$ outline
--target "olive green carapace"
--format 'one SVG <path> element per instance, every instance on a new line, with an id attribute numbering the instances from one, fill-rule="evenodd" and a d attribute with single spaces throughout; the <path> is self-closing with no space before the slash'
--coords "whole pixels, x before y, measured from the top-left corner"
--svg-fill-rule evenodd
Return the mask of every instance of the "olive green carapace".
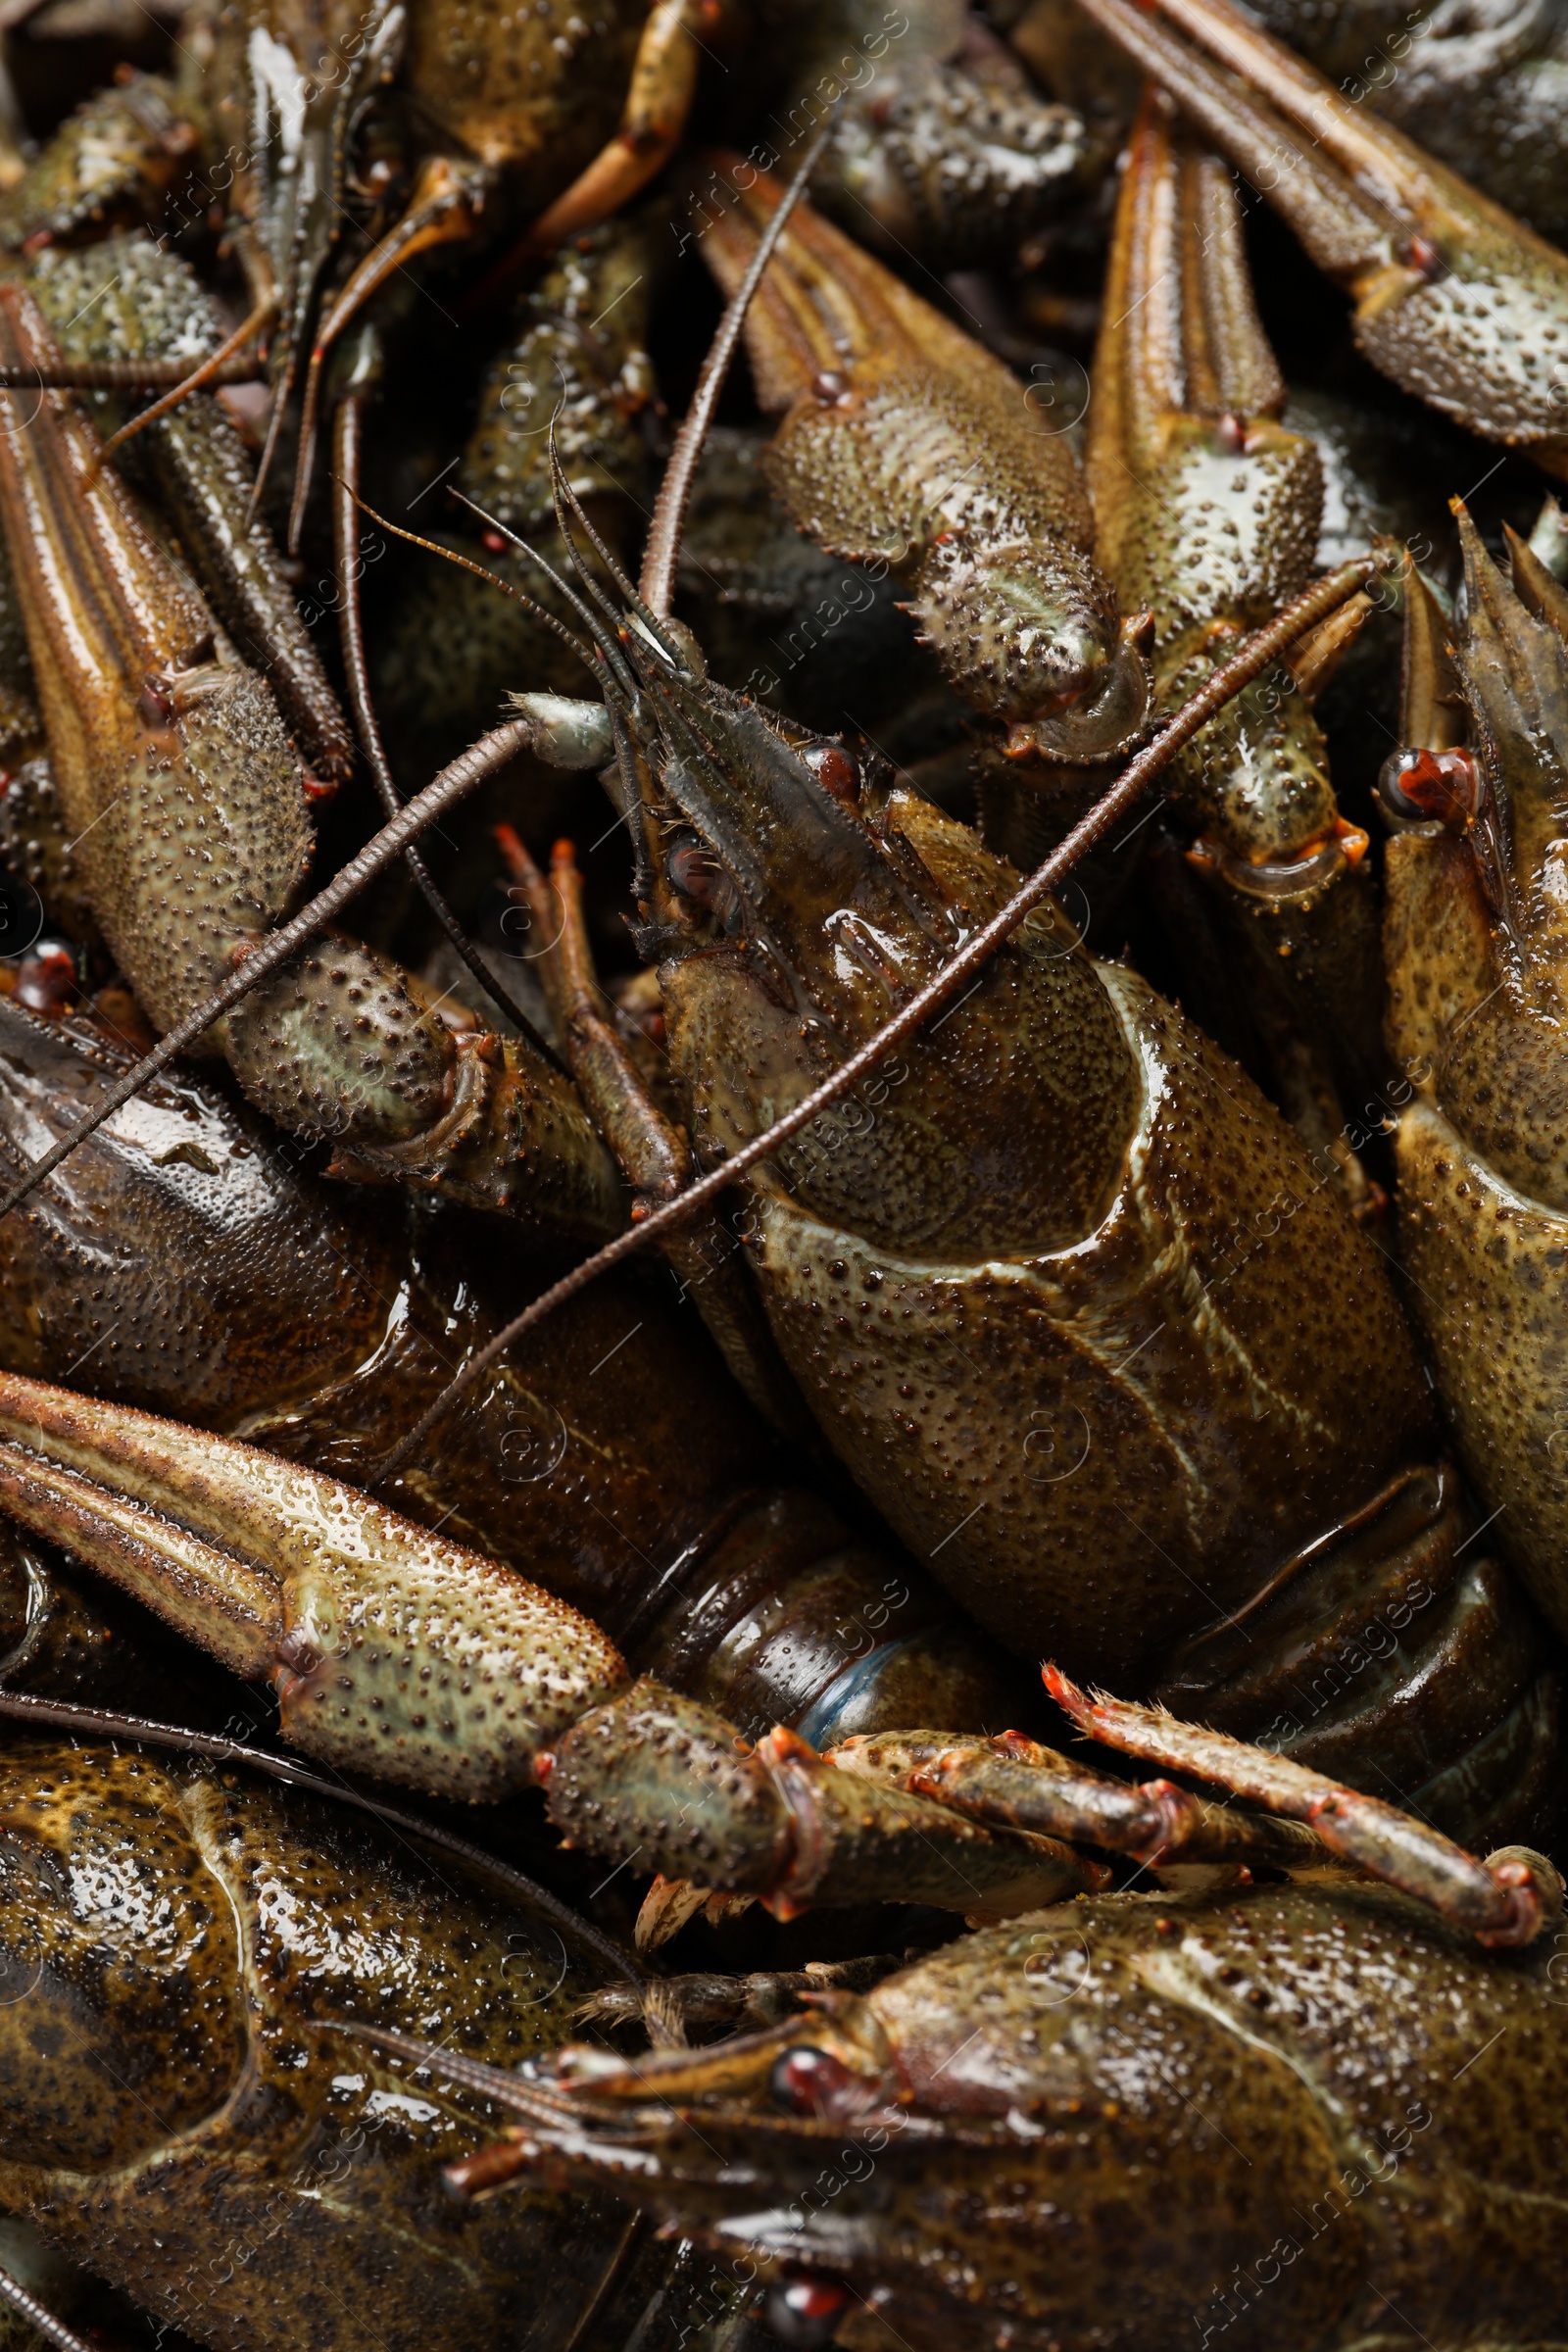
<path id="1" fill-rule="evenodd" d="M 0 1759 L 0 2206 L 31 2216 L 47 2240 L 217 2352 L 378 2343 L 392 2352 L 422 2352 L 429 2344 L 506 2341 L 553 2352 L 574 2337 L 624 2235 L 625 2218 L 610 2195 L 554 2196 L 536 2188 L 499 2204 L 462 2209 L 442 2192 L 440 2163 L 480 2146 L 496 2128 L 482 2103 L 465 2106 L 428 2075 L 416 2079 L 324 2023 L 355 2019 L 428 2039 L 508 2068 L 554 2047 L 603 1972 L 504 1881 L 331 1807 L 246 1778 L 105 1749 L 20 1740 Z"/>
<path id="2" fill-rule="evenodd" d="M 635 2115 L 648 2168 L 627 2181 L 643 2208 L 719 2243 L 742 2226 L 753 2251 L 852 2290 L 834 2340 L 860 2352 L 898 2340 L 920 2352 L 1093 2344 L 1139 2352 L 1236 2335 L 1261 2352 L 1339 2352 L 1413 2339 L 1440 2351 L 1567 2344 L 1568 2258 L 1562 2228 L 1568 2140 L 1538 2087 L 1558 2075 L 1568 2031 L 1550 1937 L 1506 1958 L 1486 1954 L 1396 1893 L 1326 1881 L 1176 1897 L 1154 1893 L 1090 1896 L 954 1943 L 858 1996 L 826 1994 L 813 2012 L 730 2051 L 666 2053 L 638 2076 L 584 2081 L 585 2118 Z M 557 2164 L 586 2183 L 596 2167 L 573 2150 Z"/>
<path id="3" fill-rule="evenodd" d="M 1002 951 L 983 982 L 845 1109 L 825 1117 L 757 1184 L 759 1237 L 754 1263 L 777 1337 L 830 1441 L 913 1551 L 1010 1648 L 1135 1689 L 1174 1640 L 1248 1600 L 1280 1560 L 1430 1439 L 1428 1396 L 1387 1277 L 1296 1138 L 1241 1073 L 1127 969 L 1094 963 L 1059 918 L 1045 918 Z M 671 1054 L 704 1154 L 731 1149 L 797 1102 L 889 1004 L 870 980 L 855 1025 L 840 993 L 835 1039 L 800 1018 L 739 948 L 717 948 L 665 968 Z M 1011 873 L 925 802 L 894 792 L 884 817 L 966 922 L 982 920 L 1008 895 Z M 827 996 L 850 916 L 823 922 L 803 980 Z M 904 939 L 901 979 L 919 973 L 916 940 Z"/>
<path id="4" fill-rule="evenodd" d="M 1568 652 L 1549 621 L 1536 617 L 1497 570 L 1465 520 L 1467 614 L 1456 650 L 1480 799 L 1471 822 L 1417 824 L 1390 841 L 1385 939 L 1390 980 L 1390 1041 L 1415 1092 L 1397 1132 L 1401 1255 L 1412 1277 L 1411 1304 L 1425 1332 L 1471 1478 L 1497 1521 L 1497 1537 L 1559 1630 L 1568 1629 L 1568 1321 L 1563 1308 L 1563 1267 L 1568 1264 L 1568 1068 L 1562 1043 L 1568 954 L 1562 896 L 1562 830 L 1568 810 Z"/>

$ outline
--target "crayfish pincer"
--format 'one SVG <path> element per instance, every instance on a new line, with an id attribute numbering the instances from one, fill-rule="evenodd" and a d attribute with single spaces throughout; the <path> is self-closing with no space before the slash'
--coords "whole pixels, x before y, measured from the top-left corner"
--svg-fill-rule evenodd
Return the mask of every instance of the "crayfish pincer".
<path id="1" fill-rule="evenodd" d="M 1568 437 L 1563 428 L 1563 387 L 1568 378 L 1568 257 L 1363 106 L 1262 29 L 1255 17 L 1228 0 L 1079 0 L 1086 13 L 1178 102 L 1188 119 L 1256 185 L 1296 231 L 1313 261 L 1354 300 L 1353 332 L 1364 356 L 1397 384 L 1489 439 L 1523 449 L 1559 479 L 1568 468 Z"/>
<path id="2" fill-rule="evenodd" d="M 243 662 L 189 581 L 143 523 L 72 393 L 39 392 L 35 412 L 0 391 L 0 497 L 62 812 L 94 915 L 153 1025 L 168 1030 L 198 1005 L 288 909 L 313 856 L 308 781 L 265 679 Z M 514 1203 L 568 1231 L 606 1233 L 620 1220 L 620 1198 L 612 1165 L 568 1084 L 528 1042 L 453 1035 L 416 982 L 383 956 L 340 935 L 318 940 L 214 1033 L 245 1092 L 288 1129 L 336 1138 L 348 1166 L 449 1191 L 488 1207 Z M 53 367 L 57 354 L 40 310 L 26 289 L 9 282 L 0 292 L 0 351 L 7 361 Z M 554 723 L 542 703 L 538 746 L 550 758 Z"/>
<path id="3" fill-rule="evenodd" d="M 511 1567 L 594 1618 L 636 1664 L 717 1707 L 753 1737 L 783 1720 L 816 1742 L 909 1719 L 995 1725 L 1029 1705 L 1020 1675 L 906 1558 L 858 1539 L 794 1463 L 783 1484 L 775 1447 L 700 1332 L 654 1289 L 603 1281 L 500 1366 L 441 1444 L 382 1489 L 394 1507 Z M 301 1169 L 298 1151 L 204 1072 L 185 1069 L 98 1129 L 74 1162 L 71 1183 L 53 1178 L 10 1227 L 0 1268 L 0 1363 L 42 1379 L 88 1361 L 97 1396 L 232 1433 L 353 1481 L 374 1478 L 393 1443 L 446 1383 L 455 1354 L 483 1348 L 505 1318 L 508 1295 L 487 1222 L 458 1213 L 432 1218 L 406 1197 L 320 1182 Z M 74 1013 L 45 1019 L 0 994 L 0 1153 L 24 1158 L 38 1135 L 56 1136 L 127 1066 L 102 1022 Z M 34 1630 L 48 1613 L 47 1596 L 16 1609 Z M 8 1613 L 0 1591 L 0 1684 Z"/>
<path id="4" fill-rule="evenodd" d="M 1047 1678 L 1057 1702 L 1109 1743 L 1238 1792 L 1248 1807 L 1213 1806 L 1159 1780 L 1133 1791 L 1014 1735 L 1003 1741 L 998 1772 L 949 1790 L 943 1775 L 951 1758 L 987 1760 L 986 1743 L 949 1731 L 868 1735 L 826 1758 L 784 1727 L 751 1744 L 715 1710 L 629 1671 L 610 1639 L 587 1618 L 498 1564 L 413 1525 L 343 1484 L 240 1444 L 14 1376 L 0 1380 L 0 1503 L 32 1532 L 62 1544 L 243 1675 L 275 1684 L 285 1738 L 323 1762 L 462 1800 L 492 1801 L 542 1785 L 555 1825 L 596 1853 L 719 1893 L 755 1895 L 784 1919 L 812 1905 L 915 1900 L 994 1920 L 1104 1884 L 1105 1866 L 1077 1850 L 1077 1839 L 1148 1860 L 1171 1848 L 1192 1861 L 1323 1863 L 1336 1856 L 1427 1900 L 1458 1926 L 1499 1946 L 1531 1942 L 1555 1900 L 1548 1865 L 1509 1855 L 1479 1864 L 1439 1832 L 1300 1764 L 1141 1707 L 1090 1701 L 1053 1668 Z"/>
<path id="5" fill-rule="evenodd" d="M 911 585 L 913 610 L 956 691 L 1005 731 L 1009 750 L 1080 761 L 1102 758 L 1135 738 L 1147 713 L 1150 678 L 1139 646 L 1140 624 L 1120 618 L 1113 592 L 1093 560 L 1093 514 L 1079 463 L 1064 435 L 1041 429 L 1011 372 L 805 203 L 797 205 L 748 315 L 747 341 L 763 409 L 786 412 L 765 463 L 772 488 L 797 525 L 837 555 L 881 561 Z M 722 167 L 746 191 L 705 224 L 701 249 L 726 291 L 734 294 L 784 191 L 732 157 Z"/>

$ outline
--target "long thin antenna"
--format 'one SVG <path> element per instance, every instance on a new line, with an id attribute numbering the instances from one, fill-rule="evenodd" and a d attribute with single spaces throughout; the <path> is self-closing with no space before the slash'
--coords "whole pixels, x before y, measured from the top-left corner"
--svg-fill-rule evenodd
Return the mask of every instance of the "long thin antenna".
<path id="1" fill-rule="evenodd" d="M 490 731 L 452 762 L 376 834 L 294 918 L 260 941 L 230 977 L 161 1040 L 155 1049 L 111 1088 L 100 1103 L 42 1155 L 0 1200 L 0 1219 L 9 1213 L 102 1124 L 210 1028 L 214 1022 L 282 965 L 432 823 L 482 781 L 534 743 L 537 729 L 528 717 L 520 717 Z"/>
<path id="2" fill-rule="evenodd" d="M 463 568 L 520 605 L 535 617 L 550 625 L 592 675 L 596 649 L 573 632 L 560 618 L 523 592 L 476 561 L 430 538 L 398 525 L 380 514 L 356 492 L 355 501 L 361 512 L 383 530 L 404 541 Z M 519 539 L 514 543 L 524 549 L 527 544 Z M 462 494 L 454 490 L 450 495 L 462 499 Z M 463 504 L 473 504 L 463 498 Z"/>
<path id="3" fill-rule="evenodd" d="M 679 546 L 699 465 L 752 300 L 825 145 L 837 110 L 834 102 L 763 232 L 748 270 L 723 316 L 702 368 L 686 417 L 679 430 L 659 492 L 644 556 L 640 584 L 643 599 L 661 618 L 671 614 Z"/>
<path id="4" fill-rule="evenodd" d="M 156 402 L 121 427 L 103 443 L 92 470 L 92 479 L 113 455 L 127 442 L 206 386 L 221 379 L 226 365 L 254 341 L 272 320 L 276 307 L 274 297 L 267 296 L 215 351 L 186 373 Z"/>
<path id="5" fill-rule="evenodd" d="M 615 626 L 621 626 L 621 615 L 615 614 L 582 560 L 572 537 L 568 521 L 575 519 L 632 610 L 653 636 L 658 646 L 674 667 L 690 667 L 660 619 L 644 600 L 595 527 L 561 466 L 552 425 L 549 454 L 552 472 L 553 502 L 559 532 L 585 586 L 590 587 L 598 600 L 611 611 Z"/>
<path id="6" fill-rule="evenodd" d="M 541 569 L 581 617 L 601 658 L 613 668 L 625 691 L 634 695 L 637 685 L 603 618 L 580 597 L 567 581 L 527 539 L 454 486 L 448 492 Z M 620 617 L 609 607 L 612 624 L 618 629 Z"/>
<path id="7" fill-rule="evenodd" d="M 120 1739 L 250 1769 L 313 1795 L 367 1814 L 484 1869 L 510 1886 L 641 1990 L 648 1981 L 646 1971 L 623 1949 L 553 1892 L 509 1864 L 454 1833 L 344 1784 L 329 1782 L 287 1756 L 252 1747 L 222 1736 L 198 1733 L 183 1727 L 23 1693 L 0 1691 L 0 1717 L 98 1738 Z"/>
<path id="8" fill-rule="evenodd" d="M 350 702 L 373 785 L 388 816 L 395 814 L 402 804 L 385 751 L 369 686 L 359 586 L 358 541 L 360 462 L 365 408 L 370 392 L 368 381 L 353 381 L 341 398 L 335 421 L 335 456 L 333 515 L 339 593 L 339 636 Z M 411 845 L 404 854 L 409 871 L 452 948 L 478 986 L 544 1058 L 565 1071 L 558 1055 L 524 1010 L 485 965 L 417 849 Z"/>
<path id="9" fill-rule="evenodd" d="M 7 2271 L 0 2267 L 0 2299 L 21 2315 L 34 2329 L 61 2352 L 92 2352 L 92 2347 L 50 2313 Z"/>
<path id="10" fill-rule="evenodd" d="M 1152 778 L 1218 710 L 1319 619 L 1355 594 L 1380 567 L 1379 558 L 1367 557 L 1346 564 L 1313 585 L 1243 645 L 1168 721 L 1057 847 L 992 918 L 863 1045 L 798 1105 L 705 1175 L 604 1247 L 544 1292 L 468 1360 L 365 1484 L 372 1492 L 403 1466 L 452 1405 L 523 1335 L 608 1269 L 638 1252 L 701 1209 L 778 1150 L 858 1083 L 979 970 L 1045 898 L 1133 807 Z"/>

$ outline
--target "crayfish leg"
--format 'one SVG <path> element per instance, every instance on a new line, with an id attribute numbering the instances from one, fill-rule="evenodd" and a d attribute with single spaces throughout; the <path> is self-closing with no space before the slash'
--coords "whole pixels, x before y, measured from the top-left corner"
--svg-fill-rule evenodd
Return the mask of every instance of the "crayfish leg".
<path id="1" fill-rule="evenodd" d="M 1217 1732 L 1182 1723 L 1163 1710 L 1082 1691 L 1055 1667 L 1045 1668 L 1047 1689 L 1081 1731 L 1125 1754 L 1205 1781 L 1264 1812 L 1306 1824 L 1334 1855 L 1415 1897 L 1488 1946 L 1507 1947 L 1531 1942 L 1562 1910 L 1563 1883 L 1550 1861 L 1519 1846 L 1484 1863 L 1407 1813 L 1285 1757 Z M 1183 1859 L 1205 1859 L 1201 1823 L 1195 1823 L 1191 1842 L 1182 1842 Z M 1180 1789 L 1170 1789 L 1168 1801 L 1197 1802 Z M 1169 1790 L 1169 1784 L 1154 1783 L 1152 1791 Z"/>

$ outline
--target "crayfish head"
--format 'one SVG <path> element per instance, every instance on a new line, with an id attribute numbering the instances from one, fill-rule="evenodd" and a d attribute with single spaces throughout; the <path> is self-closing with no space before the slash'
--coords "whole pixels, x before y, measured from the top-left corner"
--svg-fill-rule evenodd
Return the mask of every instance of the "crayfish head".
<path id="1" fill-rule="evenodd" d="M 707 947 L 721 938 L 744 941 L 766 964 L 780 993 L 806 1017 L 851 1039 L 885 1019 L 890 998 L 919 985 L 959 937 L 931 876 L 880 821 L 888 768 L 876 754 L 780 718 L 687 667 L 664 663 L 633 648 L 645 693 L 644 753 L 653 787 L 648 811 L 648 846 L 659 889 L 671 893 L 686 947 Z"/>

